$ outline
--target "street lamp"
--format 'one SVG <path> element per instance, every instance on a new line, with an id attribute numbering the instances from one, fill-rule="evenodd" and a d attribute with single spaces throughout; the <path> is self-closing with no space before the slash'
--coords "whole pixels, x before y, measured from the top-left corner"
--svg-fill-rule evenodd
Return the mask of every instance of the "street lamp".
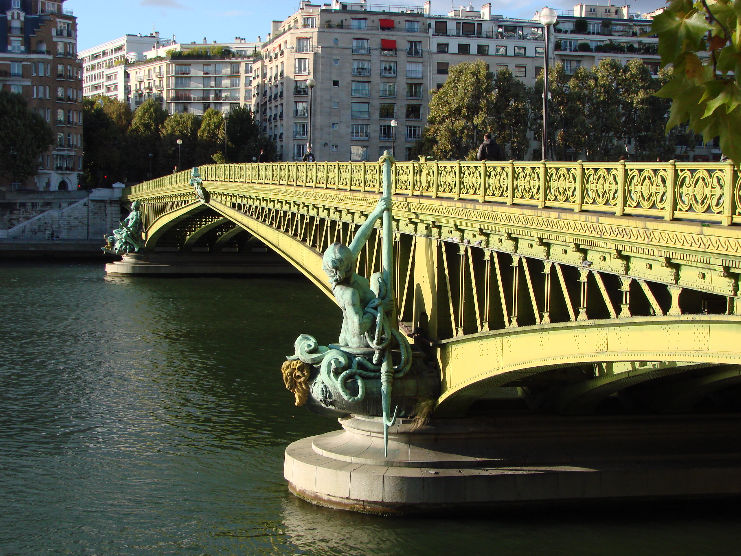
<path id="1" fill-rule="evenodd" d="M 308 132 L 308 149 L 312 149 L 312 115 L 313 93 L 313 89 L 316 83 L 312 77 L 307 80 L 307 85 L 309 88 L 309 98 L 308 117 L 309 121 Z"/>
<path id="2" fill-rule="evenodd" d="M 397 120 L 393 119 L 390 123 L 390 124 L 392 128 L 392 157 L 396 158 L 395 157 L 395 142 L 396 128 L 398 124 Z"/>
<path id="3" fill-rule="evenodd" d="M 181 146 L 183 142 L 182 139 L 177 139 L 178 151 L 178 172 L 181 168 Z"/>
<path id="4" fill-rule="evenodd" d="M 152 179 L 153 176 L 152 171 L 152 165 L 153 153 L 149 153 L 149 179 Z"/>
<path id="5" fill-rule="evenodd" d="M 547 118 L 548 96 L 548 70 L 550 33 L 550 27 L 556 23 L 557 17 L 556 11 L 548 7 L 544 7 L 540 12 L 539 17 L 539 21 L 544 27 L 544 38 L 545 42 L 544 55 L 544 73 L 543 96 L 543 118 L 542 141 L 542 159 L 546 161 L 547 155 Z"/>

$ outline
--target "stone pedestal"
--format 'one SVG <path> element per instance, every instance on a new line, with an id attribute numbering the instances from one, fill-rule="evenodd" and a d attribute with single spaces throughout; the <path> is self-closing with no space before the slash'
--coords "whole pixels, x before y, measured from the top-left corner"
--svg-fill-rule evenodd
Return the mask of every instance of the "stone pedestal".
<path id="1" fill-rule="evenodd" d="M 297 270 L 280 257 L 272 253 L 229 254 L 225 253 L 140 253 L 123 255 L 122 260 L 107 264 L 105 268 L 107 274 L 116 275 L 257 275 L 300 274 Z"/>
<path id="2" fill-rule="evenodd" d="M 475 508 L 677 498 L 741 496 L 741 415 L 699 415 L 691 416 L 585 417 L 519 416 L 488 419 L 440 420 L 414 431 L 412 421 L 401 419 L 390 431 L 388 457 L 384 457 L 381 419 L 354 417 L 340 420 L 343 430 L 300 440 L 286 448 L 284 474 L 291 492 L 315 504 L 368 513 L 399 515 Z"/>

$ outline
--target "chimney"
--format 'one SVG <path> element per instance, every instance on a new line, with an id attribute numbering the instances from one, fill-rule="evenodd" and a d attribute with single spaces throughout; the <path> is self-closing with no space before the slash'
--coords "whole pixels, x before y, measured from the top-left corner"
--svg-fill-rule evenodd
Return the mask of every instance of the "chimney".
<path id="1" fill-rule="evenodd" d="M 491 3 L 488 3 L 481 6 L 481 19 L 488 20 L 492 19 L 491 18 Z"/>

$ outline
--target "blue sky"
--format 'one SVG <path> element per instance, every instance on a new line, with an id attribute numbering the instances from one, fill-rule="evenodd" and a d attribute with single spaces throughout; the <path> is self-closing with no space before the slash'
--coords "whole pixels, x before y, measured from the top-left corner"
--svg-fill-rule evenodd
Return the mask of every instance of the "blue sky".
<path id="1" fill-rule="evenodd" d="M 64 9 L 71 9 L 78 20 L 78 50 L 83 50 L 128 34 L 149 34 L 155 28 L 164 37 L 171 38 L 174 34 L 179 42 L 201 42 L 205 36 L 208 41 L 229 42 L 238 36 L 254 42 L 259 34 L 265 40 L 270 28 L 270 20 L 284 20 L 298 8 L 299 0 L 111 0 L 104 2 L 97 0 L 66 0 Z M 535 11 L 546 5 L 558 9 L 572 9 L 577 0 L 492 0 L 494 13 L 512 17 L 532 17 Z M 638 0 L 630 3 L 631 11 L 649 11 L 665 4 L 663 0 Z M 433 14 L 443 14 L 449 12 L 451 5 L 451 0 L 432 0 Z M 424 0 L 395 0 L 391 5 L 422 5 Z M 468 5 L 468 1 L 454 0 L 455 5 Z M 479 0 L 472 5 L 478 9 L 486 0 Z M 607 4 L 607 0 L 601 0 L 599 4 Z M 624 2 L 611 2 L 621 6 Z M 379 0 L 370 0 L 374 4 Z"/>

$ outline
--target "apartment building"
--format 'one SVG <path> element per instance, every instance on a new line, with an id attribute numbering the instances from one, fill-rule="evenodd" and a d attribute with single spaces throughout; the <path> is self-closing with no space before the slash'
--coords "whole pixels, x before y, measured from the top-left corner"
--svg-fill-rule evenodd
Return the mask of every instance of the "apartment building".
<path id="1" fill-rule="evenodd" d="M 88 97 L 99 95 L 104 95 L 122 101 L 126 101 L 129 94 L 129 86 L 127 65 L 144 60 L 144 53 L 160 45 L 169 45 L 172 41 L 167 39 L 161 40 L 158 32 L 145 36 L 128 34 L 124 36 L 97 46 L 79 52 L 78 55 L 82 63 L 83 71 L 83 96 Z"/>
<path id="2" fill-rule="evenodd" d="M 211 107 L 226 113 L 236 106 L 252 105 L 252 93 L 253 57 L 258 52 L 259 44 L 237 37 L 233 43 L 207 43 L 205 39 L 202 44 L 193 43 L 185 44 L 176 43 L 158 47 L 144 53 L 145 60 L 128 66 L 131 82 L 131 87 L 128 100 L 133 111 L 146 100 L 155 99 L 162 103 L 163 108 L 172 114 L 187 112 L 200 115 Z"/>
<path id="3" fill-rule="evenodd" d="M 0 88 L 23 95 L 26 99 L 30 109 L 43 117 L 55 133 L 55 142 L 39 160 L 39 172 L 29 183 L 0 183 L 0 189 L 15 189 L 64 190 L 77 189 L 78 173 L 82 171 L 82 97 L 81 66 L 77 59 L 77 22 L 71 11 L 64 9 L 64 0 L 0 0 L 0 37 L 7 37 L 0 41 Z"/>
<path id="4" fill-rule="evenodd" d="M 299 160 L 304 156 L 311 132 L 312 149 L 319 161 L 376 160 L 385 150 L 394 151 L 398 159 L 406 159 L 414 142 L 420 138 L 426 120 L 429 97 L 429 38 L 425 16 L 429 8 L 401 8 L 397 11 L 370 11 L 364 3 L 341 3 L 335 0 L 331 5 L 317 5 L 302 1 L 298 11 L 282 22 L 273 22 L 271 32 L 253 66 L 253 109 L 265 132 L 276 144 L 283 160 Z"/>

